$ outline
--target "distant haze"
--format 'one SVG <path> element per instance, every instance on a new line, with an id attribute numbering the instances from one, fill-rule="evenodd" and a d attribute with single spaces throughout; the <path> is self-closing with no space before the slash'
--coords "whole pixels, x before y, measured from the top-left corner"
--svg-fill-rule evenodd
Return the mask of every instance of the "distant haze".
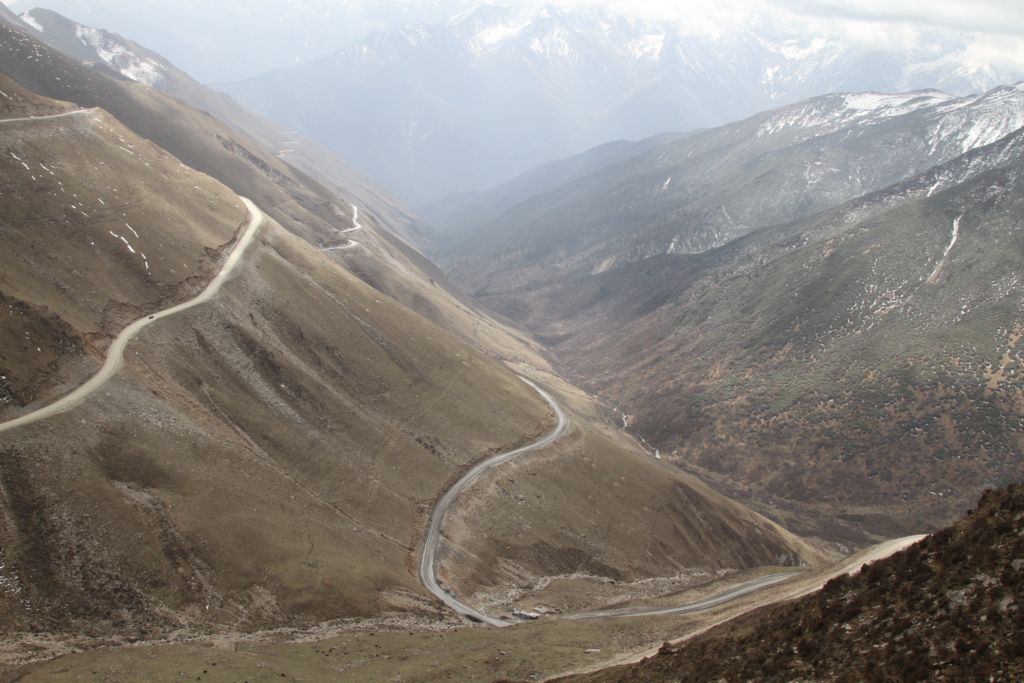
<path id="1" fill-rule="evenodd" d="M 116 31 L 162 54 L 200 80 L 214 83 L 257 113 L 324 144 L 413 207 L 420 208 L 446 196 L 489 188 L 536 166 L 611 141 L 717 126 L 779 105 L 830 92 L 940 90 L 963 96 L 1024 79 L 1024 15 L 1019 0 L 978 0 L 969 4 L 944 0 L 800 0 L 696 2 L 626 0 L 487 3 L 470 0 L 173 0 L 20 0 L 12 6 L 21 11 L 38 1 L 80 23 Z"/>
<path id="2" fill-rule="evenodd" d="M 419 24 L 441 22 L 466 13 L 482 3 L 471 0 L 393 0 L 382 2 L 363 0 L 180 0 L 169 2 L 153 0 L 3 0 L 18 12 L 42 5 L 79 22 L 116 31 L 162 53 L 197 78 L 207 82 L 236 80 L 326 56 L 371 33 Z M 979 0 L 972 2 L 945 0 L 776 0 L 769 2 L 730 0 L 715 3 L 668 0 L 633 1 L 629 0 L 557 0 L 553 2 L 492 3 L 523 9 L 548 5 L 577 8 L 604 7 L 634 18 L 679 19 L 682 30 L 701 35 L 721 34 L 756 23 L 835 36 L 904 48 L 918 40 L 922 29 L 931 28 L 976 32 L 969 42 L 975 59 L 988 66 L 1024 65 L 1024 9 L 1019 0 Z"/>

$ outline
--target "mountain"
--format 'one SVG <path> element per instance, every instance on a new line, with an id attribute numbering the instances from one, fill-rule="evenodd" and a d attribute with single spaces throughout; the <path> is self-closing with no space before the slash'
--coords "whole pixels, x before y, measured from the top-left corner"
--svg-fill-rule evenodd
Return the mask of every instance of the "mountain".
<path id="1" fill-rule="evenodd" d="M 590 683 L 731 680 L 787 681 L 901 680 L 917 681 L 1014 680 L 1024 675 L 1024 660 L 1020 573 L 1024 568 L 1024 487 L 1017 486 L 985 493 L 977 507 L 962 520 L 893 557 L 868 565 L 858 574 L 833 580 L 819 593 L 782 606 L 759 610 L 679 645 L 666 644 L 657 655 L 639 663 L 559 680 Z"/>
<path id="2" fill-rule="evenodd" d="M 744 121 L 673 140 L 530 196 L 515 190 L 521 179 L 482 195 L 475 215 L 491 217 L 490 222 L 459 230 L 435 244 L 435 252 L 460 286 L 500 312 L 518 317 L 537 329 L 580 309 L 571 289 L 592 276 L 659 255 L 682 255 L 706 252 L 766 226 L 797 220 L 893 183 L 998 139 L 1023 125 L 1024 86 L 998 88 L 978 97 L 955 98 L 933 91 L 887 96 L 873 94 L 829 95 L 761 114 Z M 442 235 L 454 232 L 445 222 L 437 223 Z M 506 194 L 519 201 L 507 208 Z"/>
<path id="3" fill-rule="evenodd" d="M 16 20 L 10 12 L 6 20 L 20 30 L 29 29 L 33 37 L 89 65 L 121 78 L 148 86 L 177 99 L 200 111 L 208 113 L 237 132 L 254 139 L 296 168 L 313 177 L 316 181 L 337 193 L 343 188 L 344 199 L 355 202 L 382 218 L 387 227 L 411 241 L 419 238 L 410 229 L 413 222 L 411 214 L 397 201 L 370 183 L 341 159 L 294 132 L 253 115 L 226 96 L 203 86 L 164 57 L 131 40 L 105 30 L 76 23 L 50 10 L 34 9 L 23 14 Z"/>
<path id="4" fill-rule="evenodd" d="M 328 55 L 341 46 L 374 32 L 446 19 L 454 13 L 465 11 L 472 3 L 456 0 L 394 0 L 384 3 L 348 0 L 224 0 L 214 3 L 197 0 L 178 0 L 172 3 L 142 0 L 128 4 L 114 0 L 18 0 L 11 5 L 19 15 L 41 5 L 84 25 L 105 27 L 123 35 L 128 35 L 170 57 L 202 82 L 230 80 L 250 77 L 275 68 L 303 63 Z"/>
<path id="5" fill-rule="evenodd" d="M 354 218 L 350 197 L 366 199 L 363 226 L 359 243 L 366 248 L 332 252 L 335 258 L 351 264 L 355 272 L 373 287 L 410 305 L 439 324 L 446 325 L 476 345 L 490 345 L 508 357 L 538 359 L 532 346 L 500 326 L 482 326 L 478 315 L 447 282 L 441 271 L 393 234 L 406 232 L 403 212 L 389 203 L 386 195 L 371 188 L 363 193 L 358 182 L 353 189 L 331 190 L 299 170 L 244 131 L 251 128 L 244 119 L 232 118 L 230 126 L 153 88 L 112 73 L 105 61 L 93 68 L 57 50 L 17 37 L 37 33 L 18 20 L 8 29 L 0 28 L 6 50 L 0 53 L 0 66 L 5 72 L 47 96 L 72 101 L 83 107 L 99 106 L 116 114 L 133 132 L 160 145 L 192 167 L 218 178 L 238 194 L 252 198 L 287 229 L 323 247 L 343 245 Z M 326 174 L 345 164 L 329 155 L 298 145 L 310 152 L 296 155 L 306 167 Z M 398 215 L 399 223 L 392 225 L 381 222 Z M 341 176 L 330 183 L 344 182 L 349 176 Z"/>
<path id="6" fill-rule="evenodd" d="M 420 485 L 442 486 L 451 473 L 419 443 L 435 424 L 452 458 L 500 445 L 500 421 L 526 419 L 504 435 L 514 441 L 540 428 L 547 408 L 515 375 L 402 306 L 371 289 L 310 245 L 270 221 L 215 305 L 159 323 L 129 347 L 129 366 L 92 399 L 72 412 L 2 434 L 4 630 L 70 633 L 77 629 L 137 638 L 174 629 L 232 625 L 239 628 L 375 613 L 394 591 L 416 590 L 417 581 L 404 570 L 404 558 L 414 544 Z M 229 189 L 131 132 L 105 111 L 94 108 L 60 118 L 3 123 L 3 186 L 19 189 L 4 210 L 4 300 L 16 321 L 4 328 L 5 420 L 53 400 L 94 372 L 113 335 L 127 323 L 190 297 L 217 271 L 245 219 L 245 209 Z M 5 79 L 1 88 L 19 115 L 34 116 L 64 108 Z M 462 408 L 423 413 L 419 394 L 443 391 L 455 404 L 470 403 L 487 424 L 468 428 Z M 455 434 L 483 436 L 485 443 L 461 442 Z M 479 379 L 477 389 L 493 397 L 462 395 Z M 463 371 L 481 361 L 489 370 Z M 416 477 L 394 477 L 399 466 Z M 448 386 L 452 376 L 473 375 Z"/>
<path id="7" fill-rule="evenodd" d="M 1021 86 L 960 100 L 932 92 L 895 97 L 840 95 L 816 99 L 670 143 L 523 202 L 455 242 L 445 260 L 453 278 L 487 306 L 525 325 L 553 348 L 557 367 L 625 413 L 628 425 L 673 462 L 806 534 L 861 544 L 867 537 L 936 528 L 984 487 L 1021 477 L 1016 373 L 1019 266 Z"/>
<path id="8" fill-rule="evenodd" d="M 142 641 L 267 637 L 266 629 L 332 629 L 337 623 L 414 625 L 423 635 L 464 624 L 421 585 L 417 570 L 432 507 L 477 461 L 547 435 L 556 420 L 550 405 L 517 375 L 531 375 L 557 396 L 572 421 L 566 435 L 533 457 L 484 475 L 453 507 L 437 570 L 450 590 L 499 615 L 535 599 L 583 609 L 608 594 L 644 594 L 694 585 L 763 567 L 818 565 L 833 555 L 653 458 L 604 420 L 591 398 L 550 371 L 532 340 L 475 310 L 447 288 L 433 266 L 413 248 L 245 135 L 147 85 L 73 59 L 12 26 L 0 26 L 0 180 L 7 200 L 0 215 L 0 295 L 8 310 L 0 351 L 0 667 L 18 667 L 68 652 Z M 9 425 L 84 384 L 120 348 L 124 363 L 80 403 L 35 422 Z M 206 302 L 180 309 L 214 281 L 223 286 Z"/>
<path id="9" fill-rule="evenodd" d="M 421 208 L 416 214 L 434 230 L 442 230 L 443 234 L 437 235 L 428 243 L 449 242 L 466 233 L 476 231 L 510 209 L 550 189 L 564 186 L 613 164 L 631 158 L 674 139 L 681 138 L 684 134 L 667 133 L 636 142 L 621 140 L 608 143 L 569 158 L 548 163 L 489 190 L 450 196 Z"/>
<path id="10" fill-rule="evenodd" d="M 767 23 L 714 36 L 696 35 L 680 22 L 628 19 L 609 10 L 544 8 L 540 10 L 485 5 L 449 21 L 376 34 L 351 44 L 326 58 L 220 86 L 252 110 L 301 132 L 342 155 L 415 208 L 450 195 L 490 188 L 545 162 L 572 155 L 614 139 L 640 139 L 667 131 L 684 131 L 720 125 L 774 106 L 833 91 L 898 91 L 933 88 L 966 94 L 1023 78 L 1024 74 L 984 67 L 971 61 L 964 37 L 930 36 L 921 41 L 928 49 L 889 51 L 778 29 Z"/>
<path id="11" fill-rule="evenodd" d="M 532 196 L 515 195 L 520 203 L 508 208 L 502 203 L 489 211 L 493 219 L 440 244 L 439 251 L 459 283 L 502 311 L 496 292 L 517 289 L 525 272 L 534 272 L 539 280 L 553 266 L 571 271 L 566 279 L 661 254 L 694 254 L 721 246 L 760 227 L 791 221 L 891 184 L 999 138 L 1024 125 L 1024 85 L 998 88 L 980 96 L 955 98 L 933 90 L 897 95 L 861 94 L 827 95 L 757 115 L 743 121 L 673 140 L 558 186 L 550 186 Z M 502 260 L 499 272 L 491 265 L 499 254 Z M 490 193 L 501 196 L 506 185 Z M 441 233 L 451 232 L 439 221 Z"/>

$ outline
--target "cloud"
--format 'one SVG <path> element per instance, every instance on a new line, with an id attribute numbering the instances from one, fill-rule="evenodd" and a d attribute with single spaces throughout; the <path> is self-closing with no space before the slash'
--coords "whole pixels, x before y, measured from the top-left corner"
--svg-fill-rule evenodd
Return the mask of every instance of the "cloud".
<path id="1" fill-rule="evenodd" d="M 554 0 L 554 4 L 565 7 L 598 6 L 610 8 L 629 16 L 651 18 L 677 18 L 693 25 L 743 26 L 754 22 L 809 23 L 840 33 L 869 30 L 869 26 L 887 26 L 890 32 L 899 27 L 913 32 L 933 27 L 958 31 L 1024 36 L 1024 2 L 1016 0 L 764 0 L 757 2 L 750 0 L 571 0 Z"/>
<path id="2" fill-rule="evenodd" d="M 973 0 L 969 3 L 962 0 L 841 0 L 780 0 L 780 4 L 797 13 L 811 17 L 872 23 L 909 24 L 914 27 L 937 27 L 963 31 L 1019 35 L 1024 36 L 1024 5 L 1018 0 Z"/>

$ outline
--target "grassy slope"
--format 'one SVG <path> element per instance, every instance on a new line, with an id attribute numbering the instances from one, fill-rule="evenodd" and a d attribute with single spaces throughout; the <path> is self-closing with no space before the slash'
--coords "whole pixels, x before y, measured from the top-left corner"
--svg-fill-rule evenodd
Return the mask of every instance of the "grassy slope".
<path id="1" fill-rule="evenodd" d="M 408 240 L 416 238 L 412 229 L 413 217 L 397 200 L 373 185 L 335 155 L 294 133 L 247 111 L 228 96 L 202 85 L 162 56 L 122 36 L 101 31 L 101 35 L 113 42 L 124 46 L 134 55 L 159 65 L 162 77 L 153 85 L 159 90 L 201 112 L 207 112 L 236 132 L 258 142 L 262 147 L 301 171 L 332 192 L 357 203 L 381 218 L 388 228 Z M 107 70 L 93 47 L 85 44 L 77 35 L 78 25 L 55 12 L 44 9 L 34 9 L 31 16 L 46 29 L 41 33 L 28 32 L 41 41 L 73 57 Z M 117 79 L 121 75 L 106 71 Z"/>
<path id="2" fill-rule="evenodd" d="M 213 623 L 243 628 L 375 613 L 389 606 L 431 611 L 413 571 L 423 519 L 444 484 L 478 455 L 541 432 L 548 418 L 546 406 L 512 374 L 408 310 L 386 300 L 297 239 L 271 225 L 217 303 L 160 323 L 129 348 L 129 367 L 86 407 L 3 437 L 4 565 L 16 588 L 4 613 L 5 630 L 67 631 L 91 625 L 99 631 L 141 635 Z"/>
<path id="3" fill-rule="evenodd" d="M 551 376 L 541 378 L 556 389 L 573 418 L 573 428 L 560 442 L 542 454 L 508 464 L 483 477 L 471 495 L 460 500 L 452 510 L 442 554 L 441 578 L 495 613 L 508 613 L 513 606 L 531 608 L 540 604 L 564 613 L 595 608 L 634 594 L 640 583 L 656 577 L 675 579 L 675 586 L 702 584 L 722 572 L 777 565 L 819 565 L 825 560 L 819 551 L 763 517 L 709 489 L 695 478 L 654 460 L 615 427 L 600 425 L 600 408 L 591 397 Z"/>
<path id="4" fill-rule="evenodd" d="M 5 245 L 0 272 L 0 288 L 7 313 L 0 350 L 0 374 L 5 377 L 3 410 L 44 400 L 80 382 L 102 352 L 109 337 L 146 312 L 170 305 L 196 294 L 219 268 L 220 257 L 246 219 L 246 211 L 233 193 L 209 177 L 190 170 L 160 148 L 140 139 L 100 109 L 83 114 L 44 121 L 1 124 L 0 184 L 6 198 L 0 224 L 0 237 Z M 1 75 L 0 88 L 6 95 L 6 116 L 10 118 L 46 114 L 62 104 L 35 96 Z"/>
<path id="5" fill-rule="evenodd" d="M 343 231 L 353 226 L 351 209 L 332 191 L 285 163 L 255 140 L 173 98 L 140 85 L 112 78 L 101 70 L 92 69 L 8 26 L 0 26 L 0 68 L 22 85 L 45 96 L 70 101 L 84 107 L 103 107 L 139 136 L 157 144 L 193 168 L 210 175 L 240 195 L 248 197 L 290 231 L 318 245 L 333 245 L 345 242 Z M 361 222 L 368 227 L 357 237 L 367 248 L 333 253 L 334 258 L 376 288 L 492 354 L 545 365 L 536 344 L 492 320 L 462 299 L 430 262 L 383 227 L 377 218 L 363 212 Z M 245 122 L 232 119 L 233 124 L 246 129 Z M 336 167 L 331 161 L 323 162 L 330 171 Z"/>
<path id="6" fill-rule="evenodd" d="M 268 227 L 277 256 L 251 284 L 264 298 L 237 303 L 242 325 L 225 325 L 209 338 L 187 326 L 194 313 L 161 324 L 187 330 L 177 342 L 158 345 L 146 336 L 129 348 L 129 363 L 155 348 L 162 371 L 97 398 L 83 413 L 5 435 L 3 563 L 17 590 L 6 594 L 5 628 L 50 630 L 115 620 L 101 629 L 141 634 L 177 623 L 267 624 L 378 611 L 388 602 L 380 596 L 393 589 L 416 590 L 417 526 L 441 488 L 468 460 L 541 431 L 548 414 L 543 402 L 511 374 L 406 308 L 370 289 L 304 242 Z M 9 245 L 4 294 L 20 322 L 4 332 L 18 338 L 48 325 L 47 364 L 26 362 L 44 353 L 12 339 L 4 348 L 7 392 L 36 402 L 94 369 L 81 355 L 92 341 L 97 360 L 105 338 L 133 318 L 202 283 L 193 273 L 212 272 L 218 249 L 245 219 L 240 204 L 228 189 L 133 135 L 100 110 L 44 122 L 11 123 L 1 132 L 16 158 L 5 163 L 5 183 L 14 198 L 4 222 Z M 8 103 L 25 94 L 26 101 L 7 110 L 17 114 L 67 109 L 6 83 Z M 312 538 L 331 560 L 327 575 L 314 580 L 294 568 L 296 558 L 318 565 L 307 544 Z M 69 348 L 80 362 L 62 375 L 52 366 Z M 213 597 L 228 611 L 205 616 L 196 611 Z M 113 227 L 136 243 L 135 255 L 107 230 Z M 275 520 L 264 525 L 253 553 L 253 519 Z M 46 371 L 54 375 L 52 385 L 31 394 Z M 286 492 L 293 516 L 275 512 Z M 48 456 L 69 452 L 81 457 L 55 463 Z M 293 392 L 294 407 L 276 398 L 275 392 Z M 265 488 L 264 505 L 246 506 Z M 250 481 L 236 479 L 248 459 Z M 217 328 L 225 310 L 222 303 L 213 317 Z M 146 249 L 152 271 L 145 271 L 141 249 Z M 123 225 L 131 220 L 139 239 Z M 269 309 L 258 322 L 261 303 Z"/>
<path id="7" fill-rule="evenodd" d="M 1020 477 L 1020 386 L 1015 371 L 1021 319 L 1019 264 L 1024 255 L 1019 237 L 1021 164 L 1012 161 L 926 198 L 926 184 L 917 181 L 811 221 L 767 230 L 704 256 L 656 258 L 620 273 L 609 273 L 578 293 L 581 300 L 611 292 L 604 316 L 568 320 L 553 331 L 566 334 L 558 351 L 571 369 L 635 414 L 634 427 L 683 464 L 804 531 L 857 541 L 859 530 L 888 535 L 944 524 L 986 486 Z M 962 229 L 948 262 L 934 282 L 927 282 L 951 238 L 952 224 L 960 215 Z M 640 303 L 625 301 L 625 279 L 648 293 Z"/>
<path id="8" fill-rule="evenodd" d="M 387 610 L 437 617 L 437 604 L 421 590 L 415 572 L 423 523 L 438 493 L 475 458 L 524 441 L 551 427 L 546 406 L 528 387 L 487 356 L 361 281 L 373 267 L 379 278 L 416 278 L 414 251 L 346 257 L 353 274 L 300 238 L 270 223 L 216 302 L 154 325 L 128 347 L 127 368 L 84 406 L 57 418 L 2 436 L 0 470 L 3 627 L 18 658 L 28 643 L 85 636 L 85 647 L 114 639 L 310 624 L 337 617 L 375 615 Z M 98 111 L 34 140 L 33 154 L 61 166 L 79 144 L 92 145 L 74 182 L 91 191 L 113 180 L 103 169 L 134 179 L 132 209 L 172 255 L 206 234 L 164 205 L 172 199 L 146 191 L 152 173 L 176 190 L 181 212 L 214 233 L 216 195 L 234 202 L 228 189 L 205 177 L 210 196 L 174 184 L 176 174 L 197 184 L 199 176 L 150 144 L 137 139 Z M 100 274 L 114 262 L 124 276 L 61 290 L 69 302 L 88 304 L 74 321 L 83 326 L 126 286 L 126 315 L 149 305 L 135 262 L 101 250 L 77 250 L 79 233 L 54 229 L 45 248 L 56 254 L 76 253 L 75 271 Z M 678 565 L 703 561 L 694 546 L 649 556 L 622 569 L 621 540 L 638 534 L 619 525 L 605 543 L 582 548 L 615 572 L 671 573 Z M 748 514 L 730 510 L 756 551 L 729 558 L 742 565 L 806 551 L 798 541 Z M 565 473 L 550 478 L 540 491 L 565 506 L 546 525 L 531 526 L 529 544 L 560 544 L 561 512 L 585 508 L 584 494 L 603 488 L 605 472 L 597 471 L 581 490 L 558 491 Z M 464 307 L 445 314 L 472 325 L 482 347 L 522 357 L 525 344 L 500 346 L 512 336 Z M 633 455 L 617 466 L 639 482 L 656 480 L 652 461 Z M 630 490 L 624 508 L 679 492 L 673 488 Z M 630 447 L 619 440 L 597 439 L 605 462 Z M 700 495 L 692 507 L 674 512 L 716 518 L 726 507 L 705 509 Z M 102 231 L 103 215 L 90 205 L 79 229 Z M 15 170 L 9 177 L 14 194 L 26 195 L 33 182 Z M 476 543 L 481 560 L 499 551 L 501 538 Z M 38 46 L 25 45 L 34 58 L 64 63 Z M 18 258 L 33 258 L 41 248 L 31 242 L 19 246 Z M 221 222 L 229 236 L 243 216 L 228 213 Z M 386 244 L 381 233 L 359 234 L 371 247 Z M 592 431 L 592 410 L 576 424 L 583 435 Z M 619 506 L 601 506 L 609 528 Z M 554 467 L 571 471 L 576 464 L 568 458 Z M 156 206 L 174 214 L 153 217 Z"/>

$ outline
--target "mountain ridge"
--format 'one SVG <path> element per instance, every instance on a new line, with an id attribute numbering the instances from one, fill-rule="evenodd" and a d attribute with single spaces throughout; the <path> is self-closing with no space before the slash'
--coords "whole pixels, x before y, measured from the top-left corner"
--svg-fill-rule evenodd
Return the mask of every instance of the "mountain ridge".
<path id="1" fill-rule="evenodd" d="M 954 70 L 933 65 L 936 54 L 888 53 L 802 35 L 787 36 L 768 26 L 716 37 L 688 34 L 670 21 L 628 20 L 613 12 L 549 9 L 536 12 L 485 6 L 456 20 L 372 35 L 318 61 L 219 86 L 253 110 L 301 131 L 350 159 L 415 208 L 446 196 L 493 186 L 548 161 L 584 151 L 612 139 L 640 139 L 669 130 L 689 130 L 721 125 L 778 105 L 830 91 L 889 90 L 899 92 L 928 87 L 967 94 L 1024 76 L 1013 72 L 950 77 Z M 952 60 L 960 53 L 956 41 L 934 40 L 935 49 Z M 308 109 L 296 103 L 316 100 L 319 106 Z"/>

